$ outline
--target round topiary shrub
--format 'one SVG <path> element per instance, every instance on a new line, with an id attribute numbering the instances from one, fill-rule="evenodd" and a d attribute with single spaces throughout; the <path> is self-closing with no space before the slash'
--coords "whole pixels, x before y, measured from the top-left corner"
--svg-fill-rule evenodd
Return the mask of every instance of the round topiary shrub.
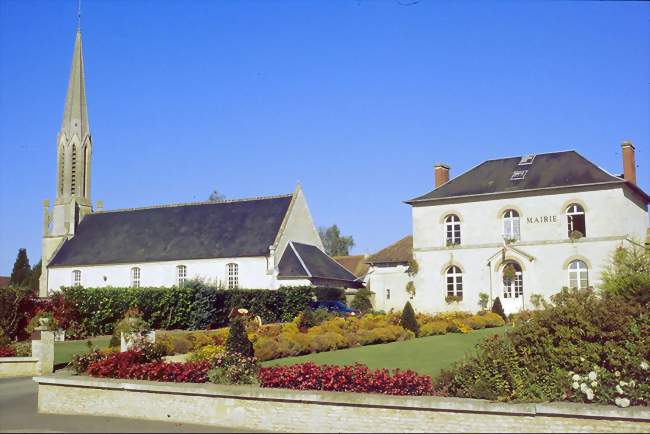
<path id="1" fill-rule="evenodd" d="M 416 319 L 415 313 L 409 301 L 407 301 L 404 307 L 402 314 L 400 323 L 402 327 L 413 332 L 417 336 L 419 332 L 419 326 Z"/>

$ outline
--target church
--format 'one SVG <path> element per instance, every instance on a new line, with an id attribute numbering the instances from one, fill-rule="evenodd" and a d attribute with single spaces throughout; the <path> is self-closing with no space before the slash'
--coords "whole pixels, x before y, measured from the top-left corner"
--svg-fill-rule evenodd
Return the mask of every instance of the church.
<path id="1" fill-rule="evenodd" d="M 360 286 L 354 275 L 325 253 L 302 188 L 298 185 L 294 192 L 282 195 L 235 200 L 167 205 L 118 210 L 105 210 L 99 201 L 94 209 L 91 199 L 92 140 L 87 111 L 81 30 L 77 28 L 72 63 L 61 128 L 57 138 L 57 165 L 56 196 L 52 209 L 48 200 L 43 203 L 42 273 L 39 285 L 39 296 L 45 297 L 65 286 L 108 287 L 183 286 L 188 279 L 200 279 L 225 289 L 249 288 L 274 290 L 284 286 L 312 285 L 354 288 Z"/>

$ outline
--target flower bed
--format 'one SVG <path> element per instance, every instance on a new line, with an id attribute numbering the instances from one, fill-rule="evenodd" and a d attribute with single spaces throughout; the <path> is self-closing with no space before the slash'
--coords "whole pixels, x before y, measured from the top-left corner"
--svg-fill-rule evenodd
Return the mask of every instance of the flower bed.
<path id="1" fill-rule="evenodd" d="M 420 375 L 410 370 L 404 371 L 396 370 L 392 372 L 387 369 L 370 370 L 367 366 L 360 364 L 342 367 L 338 366 L 320 365 L 310 363 L 265 368 L 261 368 L 258 377 L 261 387 L 270 388 L 284 388 L 300 390 L 318 390 L 344 392 L 377 393 L 395 395 L 411 395 L 415 396 L 432 395 L 433 391 L 431 377 Z"/>

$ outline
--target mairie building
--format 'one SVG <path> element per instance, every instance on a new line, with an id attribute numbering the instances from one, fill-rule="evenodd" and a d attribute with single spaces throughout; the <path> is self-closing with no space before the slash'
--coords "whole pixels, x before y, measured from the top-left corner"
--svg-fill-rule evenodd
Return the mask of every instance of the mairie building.
<path id="1" fill-rule="evenodd" d="M 443 164 L 435 165 L 435 190 L 407 201 L 412 210 L 412 259 L 418 263 L 417 273 L 410 277 L 405 271 L 409 254 L 398 257 L 401 263 L 381 264 L 381 257 L 372 259 L 377 263 L 370 269 L 375 275 L 384 277 L 370 284 L 379 308 L 401 309 L 408 298 L 417 310 L 435 312 L 457 310 L 476 311 L 479 307 L 479 293 L 486 293 L 492 299 L 499 297 L 507 314 L 532 307 L 531 298 L 549 297 L 564 287 L 599 287 L 601 274 L 616 248 L 637 245 L 643 249 L 648 229 L 648 196 L 636 183 L 635 147 L 626 141 L 622 146 L 624 174 L 610 174 L 574 151 L 555 152 L 498 159 L 486 161 L 455 178 L 449 180 L 449 167 Z M 399 285 L 393 276 L 390 288 L 386 273 L 396 273 L 402 269 Z M 415 293 L 406 297 L 404 285 L 413 281 Z"/>
<path id="2" fill-rule="evenodd" d="M 191 279 L 198 278 L 225 289 L 250 288 L 274 290 L 284 286 L 314 285 L 356 288 L 361 286 L 354 275 L 326 254 L 309 210 L 303 190 L 298 186 L 292 194 L 236 200 L 167 205 L 119 210 L 104 210 L 100 201 L 94 208 L 91 201 L 91 164 L 93 144 L 88 118 L 81 32 L 77 30 L 62 123 L 56 142 L 57 160 L 56 197 L 52 209 L 46 200 L 43 209 L 43 268 L 38 293 L 42 298 L 64 286 L 109 287 L 181 286 Z"/>

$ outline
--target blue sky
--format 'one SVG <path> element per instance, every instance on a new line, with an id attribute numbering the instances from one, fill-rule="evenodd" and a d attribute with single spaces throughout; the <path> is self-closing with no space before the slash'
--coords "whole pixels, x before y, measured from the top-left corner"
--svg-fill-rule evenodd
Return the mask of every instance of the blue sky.
<path id="1" fill-rule="evenodd" d="M 403 201 L 433 189 L 433 163 L 449 163 L 453 177 L 488 158 L 573 149 L 615 174 L 622 171 L 620 143 L 627 138 L 636 144 L 641 188 L 650 190 L 649 26 L 650 4 L 630 2 L 454 2 L 390 0 L 253 1 L 83 0 L 82 22 L 90 124 L 94 142 L 92 198 L 103 200 L 107 209 L 203 200 L 216 188 L 230 198 L 289 193 L 301 182 L 317 225 L 338 224 L 343 233 L 355 236 L 355 252 L 373 252 L 411 232 L 410 209 Z M 0 170 L 0 275 L 9 275 L 19 247 L 26 247 L 32 264 L 39 260 L 43 198 L 55 198 L 55 138 L 60 126 L 76 26 L 76 0 L 1 0 L 0 5 L 0 144 L 3 166 Z"/>

